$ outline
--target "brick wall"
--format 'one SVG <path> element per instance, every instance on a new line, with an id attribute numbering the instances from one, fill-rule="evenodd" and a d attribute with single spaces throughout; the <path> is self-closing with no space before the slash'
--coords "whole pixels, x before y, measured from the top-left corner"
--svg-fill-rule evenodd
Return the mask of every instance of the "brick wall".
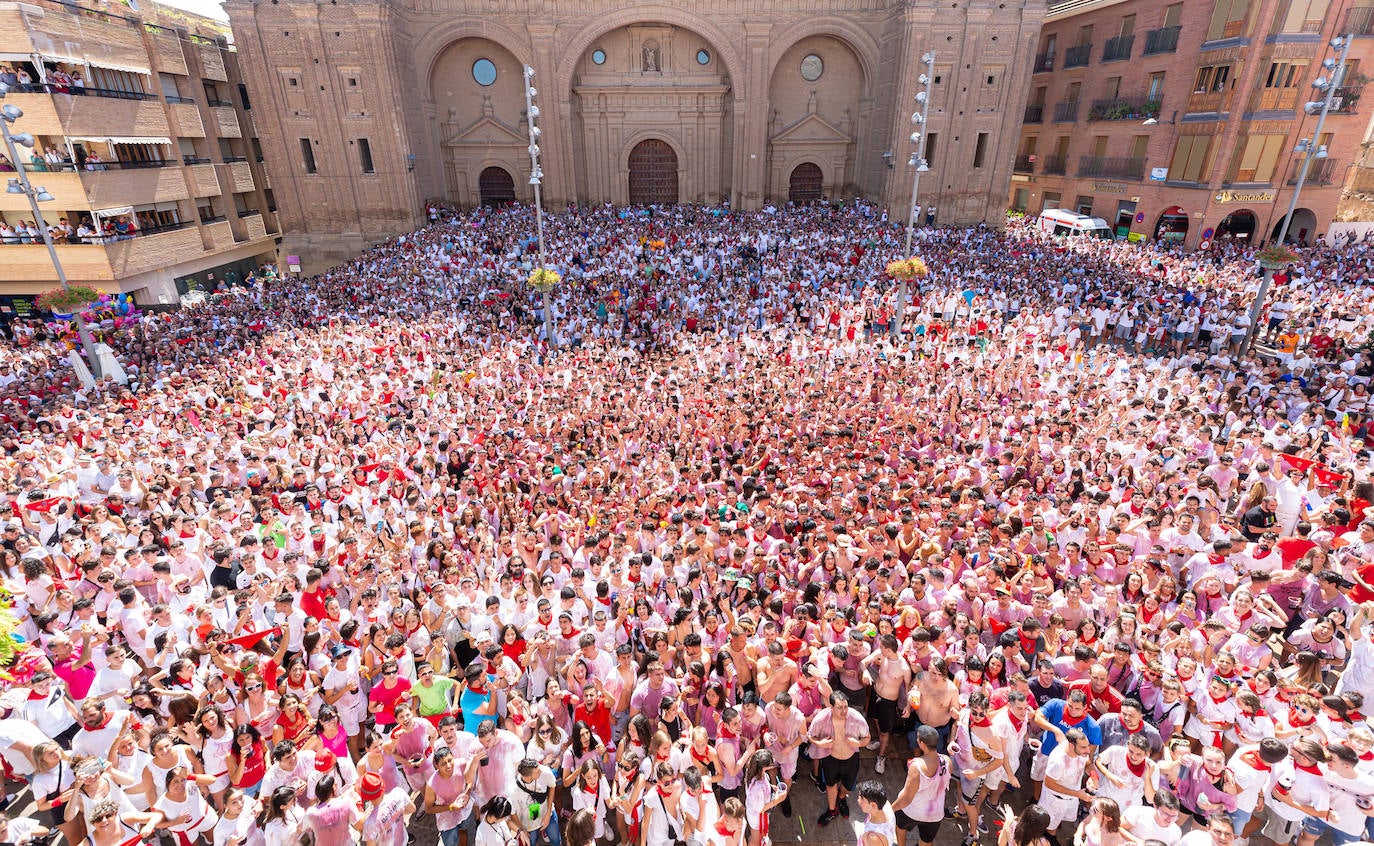
<path id="1" fill-rule="evenodd" d="M 192 185 L 192 197 L 213 197 L 222 194 L 213 164 L 198 164 L 189 167 Z"/>
<path id="2" fill-rule="evenodd" d="M 199 107 L 193 104 L 171 104 L 169 108 L 170 114 L 170 125 L 172 134 L 179 137 L 198 138 L 205 138 L 206 134 L 200 113 Z"/>
<path id="3" fill-rule="evenodd" d="M 217 136 L 227 138 L 240 138 L 242 134 L 235 110 L 231 107 L 212 107 L 211 111 L 214 117 Z"/>

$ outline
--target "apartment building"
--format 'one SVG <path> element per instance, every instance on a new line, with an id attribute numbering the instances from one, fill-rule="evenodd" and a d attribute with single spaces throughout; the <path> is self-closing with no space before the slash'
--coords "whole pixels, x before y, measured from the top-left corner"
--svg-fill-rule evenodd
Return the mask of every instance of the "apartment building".
<path id="1" fill-rule="evenodd" d="M 34 186 L 44 188 L 54 198 L 39 205 L 47 225 L 60 228 L 56 252 L 69 280 L 131 295 L 142 305 L 172 305 L 189 289 L 236 281 L 276 254 L 275 206 L 252 122 L 251 102 L 239 74 L 236 52 L 218 23 L 151 3 L 25 1 L 0 3 L 0 65 L 17 79 L 2 101 L 24 111 L 10 131 L 34 136 L 34 148 L 20 150 L 20 162 L 0 162 L 0 177 L 15 178 L 14 167 L 24 167 Z M 34 295 L 57 285 L 57 275 L 44 244 L 23 235 L 37 231 L 26 195 L 0 192 L 0 316 L 27 313 Z"/>
<path id="2" fill-rule="evenodd" d="M 1322 63 L 1339 55 L 1330 43 L 1337 35 L 1354 34 L 1348 61 L 1317 144 L 1324 155 L 1312 160 L 1287 237 L 1309 243 L 1325 233 L 1335 215 L 1346 177 L 1357 159 L 1371 112 L 1361 98 L 1374 42 L 1369 36 L 1370 0 L 1073 0 L 1051 7 L 1042 30 L 1010 188 L 1010 207 L 1034 213 L 1059 206 L 1106 219 L 1122 237 L 1180 239 L 1188 248 L 1216 238 L 1263 242 L 1275 237 L 1287 213 L 1305 156 L 1295 152 L 1301 139 L 1312 137 L 1318 117 L 1305 112 L 1304 104 L 1324 98 L 1312 82 L 1333 77 Z"/>

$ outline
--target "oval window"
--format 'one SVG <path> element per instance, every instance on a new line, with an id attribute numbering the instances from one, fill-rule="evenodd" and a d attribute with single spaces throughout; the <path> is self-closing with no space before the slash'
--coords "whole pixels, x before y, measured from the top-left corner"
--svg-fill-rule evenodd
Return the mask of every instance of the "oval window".
<path id="1" fill-rule="evenodd" d="M 709 51 L 701 49 L 696 52 L 696 59 L 699 65 L 705 66 L 709 64 L 711 57 Z"/>
<path id="2" fill-rule="evenodd" d="M 492 61 L 486 58 L 482 58 L 473 63 L 472 74 L 475 81 L 482 86 L 490 86 L 495 82 L 497 75 L 497 71 L 496 67 Z"/>
<path id="3" fill-rule="evenodd" d="M 592 60 L 595 65 L 603 65 L 606 61 L 607 55 L 602 49 L 597 49 L 592 54 Z"/>
<path id="4" fill-rule="evenodd" d="M 823 72 L 824 66 L 821 57 L 815 54 L 809 54 L 802 59 L 800 68 L 800 72 L 803 79 L 809 82 L 813 82 L 819 79 Z"/>

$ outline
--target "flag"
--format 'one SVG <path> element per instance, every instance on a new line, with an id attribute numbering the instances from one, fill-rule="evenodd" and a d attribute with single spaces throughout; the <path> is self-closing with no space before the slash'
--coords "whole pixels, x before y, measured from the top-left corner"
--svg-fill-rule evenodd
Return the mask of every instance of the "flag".
<path id="1" fill-rule="evenodd" d="M 53 497 L 28 503 L 24 507 L 29 510 L 47 513 L 57 504 L 63 501 L 65 497 Z"/>
<path id="2" fill-rule="evenodd" d="M 249 633 L 225 640 L 224 643 L 228 645 L 238 645 L 247 649 L 251 649 L 264 639 L 270 636 L 278 636 L 282 634 L 283 629 L 279 626 L 261 631 Z"/>
<path id="3" fill-rule="evenodd" d="M 1282 454 L 1281 459 L 1288 464 L 1291 469 L 1296 469 L 1306 473 L 1317 463 L 1314 459 L 1310 459 L 1299 456 L 1287 454 Z"/>
<path id="4" fill-rule="evenodd" d="M 1314 475 L 1318 485 L 1326 485 L 1334 488 L 1339 486 L 1345 479 L 1347 475 L 1335 471 L 1324 465 L 1319 465 L 1315 468 Z"/>

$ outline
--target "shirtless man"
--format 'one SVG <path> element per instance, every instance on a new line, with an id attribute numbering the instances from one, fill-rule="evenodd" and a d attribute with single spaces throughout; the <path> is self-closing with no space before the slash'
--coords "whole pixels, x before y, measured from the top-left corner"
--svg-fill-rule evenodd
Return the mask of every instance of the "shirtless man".
<path id="1" fill-rule="evenodd" d="M 949 676 L 946 663 L 940 658 L 932 658 L 929 670 L 916 675 L 916 684 L 909 693 L 907 707 L 904 716 L 909 716 L 914 709 L 917 719 L 916 726 L 932 726 L 939 734 L 938 751 L 945 753 L 948 747 L 953 721 L 959 710 L 959 694 L 958 687 Z M 915 730 L 907 737 L 913 749 L 916 745 L 917 735 Z"/>
<path id="2" fill-rule="evenodd" d="M 970 694 L 966 713 L 959 719 L 954 742 L 950 745 L 951 755 L 956 765 L 960 784 L 959 804 L 968 817 L 968 833 L 963 842 L 963 846 L 972 846 L 978 835 L 987 833 L 986 824 L 980 821 L 980 810 L 990 790 L 1000 787 L 1007 765 L 1003 738 L 996 729 L 988 712 L 989 700 L 988 695 L 980 690 Z"/>
<path id="3" fill-rule="evenodd" d="M 633 647 L 629 644 L 622 644 L 616 648 L 616 662 L 606 686 L 607 690 L 613 692 L 614 699 L 613 712 L 613 743 L 618 744 L 630 720 L 631 700 L 638 681 L 633 660 Z"/>
<path id="4" fill-rule="evenodd" d="M 873 697 L 869 704 L 868 713 L 875 723 L 878 733 L 878 741 L 870 746 L 877 749 L 875 772 L 881 774 L 885 772 L 885 753 L 890 736 L 898 721 L 899 703 L 903 690 L 910 687 L 912 672 L 908 664 L 898 653 L 899 644 L 895 636 L 889 633 L 881 636 L 878 649 L 863 660 L 862 665 L 873 676 Z"/>
<path id="5" fill-rule="evenodd" d="M 741 691 L 757 691 L 756 674 L 756 662 L 749 649 L 747 632 L 740 625 L 736 625 L 730 629 L 730 638 L 724 649 L 731 657 L 737 676 Z"/>
<path id="6" fill-rule="evenodd" d="M 773 702 L 779 694 L 787 691 L 797 678 L 798 669 L 796 662 L 786 656 L 783 644 L 779 641 L 774 640 L 767 643 L 767 655 L 759 659 L 756 666 L 756 679 L 759 698 L 761 702 Z"/>
<path id="7" fill-rule="evenodd" d="M 823 828 L 839 816 L 849 817 L 846 794 L 855 787 L 859 769 L 858 750 L 868 742 L 870 735 L 866 720 L 855 710 L 850 708 L 847 696 L 838 690 L 830 696 L 831 707 L 816 713 L 808 729 L 809 741 L 826 755 L 821 760 L 820 771 L 827 798 L 827 810 L 819 817 L 818 824 Z"/>

